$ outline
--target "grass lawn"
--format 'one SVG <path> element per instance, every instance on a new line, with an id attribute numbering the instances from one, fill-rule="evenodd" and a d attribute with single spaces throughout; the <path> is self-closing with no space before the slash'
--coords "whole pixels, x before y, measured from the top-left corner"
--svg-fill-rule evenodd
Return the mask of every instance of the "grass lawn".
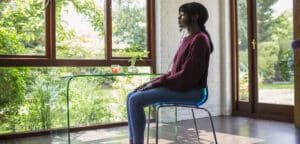
<path id="1" fill-rule="evenodd" d="M 274 84 L 271 83 L 267 84 L 261 84 L 259 85 L 259 89 L 293 89 L 294 88 L 294 84 L 290 83 L 278 83 Z"/>

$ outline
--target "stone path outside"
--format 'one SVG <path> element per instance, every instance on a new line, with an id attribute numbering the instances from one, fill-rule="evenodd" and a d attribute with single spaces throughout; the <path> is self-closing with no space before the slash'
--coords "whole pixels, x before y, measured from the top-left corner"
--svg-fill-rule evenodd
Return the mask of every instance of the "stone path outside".
<path id="1" fill-rule="evenodd" d="M 294 105 L 294 89 L 262 89 L 264 90 L 259 90 L 259 103 L 269 103 L 273 104 L 290 105 Z"/>

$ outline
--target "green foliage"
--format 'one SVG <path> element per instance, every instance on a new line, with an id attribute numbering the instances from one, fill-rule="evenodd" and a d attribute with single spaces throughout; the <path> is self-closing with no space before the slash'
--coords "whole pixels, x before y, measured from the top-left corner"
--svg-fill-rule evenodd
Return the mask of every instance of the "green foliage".
<path id="1" fill-rule="evenodd" d="M 70 0 L 71 2 L 74 6 L 77 12 L 82 14 L 86 16 L 88 16 L 87 17 L 91 23 L 95 31 L 99 32 L 99 36 L 103 36 L 104 34 L 104 17 L 103 10 L 101 10 L 97 9 L 96 5 L 94 1 L 95 0 L 88 0 L 82 1 L 74 0 Z M 62 6 L 64 6 L 63 4 Z"/>
<path id="2" fill-rule="evenodd" d="M 2 4 L 2 10 L 1 8 L 2 13 L 0 13 L 0 27 L 6 28 L 12 30 L 17 34 L 18 40 L 22 42 L 28 51 L 34 48 L 35 48 L 39 45 L 44 45 L 45 22 L 44 5 L 44 1 L 42 0 L 13 0 L 8 3 L 0 3 L 1 6 Z"/>
<path id="3" fill-rule="evenodd" d="M 273 89 L 292 89 L 294 88 L 294 84 L 292 83 L 271 83 L 271 84 L 269 83 L 267 84 L 263 84 L 259 85 L 259 89 L 270 89 L 268 90 Z"/>
<path id="4" fill-rule="evenodd" d="M 263 42 L 258 45 L 258 65 L 259 73 L 260 77 L 262 77 L 264 82 L 266 82 L 273 81 L 275 74 L 275 66 L 278 62 L 278 59 L 279 47 L 276 43 L 272 42 Z"/>
<path id="5" fill-rule="evenodd" d="M 57 58 L 66 58 L 95 59 L 104 58 L 104 45 L 99 44 L 94 42 L 96 41 L 104 39 L 105 27 L 104 22 L 104 8 L 97 6 L 97 2 L 93 0 L 77 1 L 79 0 L 72 0 L 68 1 L 58 1 L 56 4 L 56 34 L 57 32 L 56 40 Z M 88 24 L 83 26 L 81 23 L 75 25 L 68 20 L 64 19 L 70 15 L 76 15 L 73 19 L 83 19 L 84 22 Z M 84 28 L 89 29 L 89 24 L 93 30 L 85 32 L 88 33 L 84 35 L 78 31 Z M 94 37 L 93 33 L 97 33 L 99 35 Z M 92 32 L 92 38 L 90 37 Z"/>
<path id="6" fill-rule="evenodd" d="M 239 67 L 240 71 L 244 72 L 242 73 L 248 72 L 248 51 L 246 50 L 240 50 L 239 53 Z"/>
<path id="7" fill-rule="evenodd" d="M 25 97 L 26 86 L 23 73 L 18 70 L 19 69 L 13 68 L 9 69 L 5 68 L 0 68 L 0 98 L 0 126 L 4 124 L 5 122 L 4 128 L 5 130 L 9 130 L 16 131 L 16 127 L 18 120 L 16 116 L 19 112 L 17 111 L 24 101 Z"/>
<path id="8" fill-rule="evenodd" d="M 239 82 L 239 100 L 243 101 L 247 101 L 249 97 L 249 80 L 248 73 L 244 73 L 240 75 Z"/>
<path id="9" fill-rule="evenodd" d="M 239 40 L 238 45 L 239 43 L 239 49 L 240 49 L 244 50 L 248 48 L 248 44 L 247 39 L 248 41 L 248 25 L 247 10 L 246 12 L 247 6 L 247 1 L 243 0 L 237 0 L 238 10 L 238 36 Z"/>
<path id="10" fill-rule="evenodd" d="M 23 76 L 17 75 L 20 78 L 24 78 L 23 83 L 24 87 L 22 100 L 18 104 L 14 104 L 1 108 L 0 117 L 1 122 L 0 129 L 0 133 L 6 133 L 28 131 L 34 131 L 51 129 L 56 128 L 64 128 L 67 126 L 66 99 L 66 82 L 65 75 L 85 73 L 96 73 L 107 72 L 110 68 L 101 67 L 75 68 L 31 68 L 28 70 L 24 68 L 17 70 Z M 70 118 L 71 126 L 83 126 L 115 122 L 125 121 L 127 120 L 126 107 L 126 96 L 131 90 L 140 84 L 149 80 L 151 78 L 147 76 L 137 76 L 133 77 L 121 76 L 110 76 L 112 77 L 77 78 L 71 81 L 70 90 Z M 4 72 L 11 71 L 16 68 L 6 68 Z M 3 89 L 1 93 L 6 99 L 6 94 L 2 93 Z M 17 81 L 9 81 L 9 83 L 14 83 Z M 4 79 L 8 77 L 0 77 Z M 0 83 L 3 85 L 6 83 Z M 0 100 L 4 100 L 2 97 Z"/>
<path id="11" fill-rule="evenodd" d="M 271 8 L 271 6 L 275 4 L 278 0 L 258 0 L 256 6 L 257 11 L 257 15 L 258 37 L 258 42 L 266 42 L 271 40 L 271 36 L 273 35 L 272 26 L 275 22 L 276 24 L 276 19 L 272 16 L 273 12 L 273 11 Z"/>
<path id="12" fill-rule="evenodd" d="M 44 0 L 7 0 L 0 2 L 0 27 L 4 32 L 2 34 L 5 36 L 7 32 L 12 32 L 10 35 L 15 38 L 0 39 L 0 54 L 44 54 L 45 50 L 45 17 Z M 62 9 L 71 5 L 72 5 L 78 14 L 86 17 L 95 31 L 100 37 L 104 37 L 105 28 L 104 23 L 104 9 L 99 9 L 94 0 L 87 0 L 83 1 L 73 0 L 68 1 L 56 1 L 56 32 L 57 50 L 58 48 L 57 55 L 64 57 L 79 58 L 100 58 L 104 57 L 104 50 L 102 53 L 95 55 L 91 55 L 93 52 L 87 50 L 85 44 L 86 38 L 79 37 L 75 37 L 75 29 L 68 29 L 63 26 L 64 20 L 62 20 Z M 135 1 L 119 1 L 119 8 L 114 9 L 113 30 L 114 39 L 128 45 L 130 50 L 134 47 L 136 52 L 146 50 L 146 12 L 144 6 L 129 6 L 132 4 L 137 2 Z M 11 39 L 17 41 L 20 45 L 10 45 L 9 40 Z M 2 49 L 9 49 L 9 53 L 4 53 Z"/>
<path id="13" fill-rule="evenodd" d="M 90 78 L 79 78 L 73 81 L 70 86 L 71 90 L 70 91 L 70 108 L 71 116 L 70 114 L 71 124 L 72 126 L 85 125 L 90 125 L 103 122 L 106 122 L 110 120 L 111 116 L 109 108 L 109 104 L 112 100 L 110 96 L 109 91 L 105 90 L 102 86 L 105 80 L 104 79 L 100 77 L 100 79 Z M 106 82 L 110 81 L 108 78 Z"/>
<path id="14" fill-rule="evenodd" d="M 239 53 L 239 100 L 243 101 L 247 101 L 248 100 L 249 92 L 249 79 L 248 58 L 248 51 L 246 50 L 240 50 Z"/>
<path id="15" fill-rule="evenodd" d="M 288 11 L 286 11 L 274 19 L 274 22 L 273 22 L 271 27 L 270 28 L 272 34 L 268 36 L 274 41 L 280 41 L 285 40 L 290 42 L 293 38 L 293 13 Z"/>
<path id="16" fill-rule="evenodd" d="M 10 105 L 19 105 L 23 102 L 26 88 L 25 82 L 23 78 L 22 77 L 24 76 L 18 69 L 14 68 L 12 69 L 0 68 L 0 76 L 1 74 L 0 81 L 1 81 L 0 86 L 0 109 Z"/>
<path id="17" fill-rule="evenodd" d="M 284 40 L 280 42 L 280 50 L 278 56 L 278 61 L 279 59 L 277 66 L 278 68 L 276 72 L 278 73 L 276 80 L 281 81 L 289 81 L 291 77 L 291 73 L 289 73 L 293 70 L 289 67 L 288 62 L 291 57 L 292 57 L 292 53 L 290 47 L 289 49 L 290 42 L 288 40 Z"/>
<path id="18" fill-rule="evenodd" d="M 32 95 L 31 99 L 30 97 L 29 100 L 31 102 L 35 104 L 33 105 L 29 105 L 29 114 L 27 115 L 30 115 L 31 121 L 28 121 L 29 124 L 35 123 L 35 124 L 40 126 L 38 128 L 46 129 L 50 129 L 51 127 L 51 103 L 52 105 L 51 100 L 56 98 L 58 95 L 60 91 L 58 88 L 59 87 L 54 84 L 56 83 L 48 83 L 52 81 L 53 80 L 47 81 L 42 80 L 44 79 L 39 79 L 42 81 L 37 81 L 34 86 L 35 86 Z M 32 130 L 39 130 L 37 129 L 29 129 Z M 32 116 L 33 114 L 34 116 L 34 117 Z"/>
<path id="19" fill-rule="evenodd" d="M 73 4 L 76 6 L 78 11 L 83 14 L 87 15 L 91 22 L 94 29 L 94 30 L 99 32 L 99 36 L 103 36 L 104 34 L 104 14 L 98 10 L 97 9 L 95 4 L 93 0 L 85 1 L 81 6 L 75 5 L 78 4 L 78 1 L 76 1 L 72 0 Z M 91 11 L 93 11 L 96 13 L 91 13 Z"/>
<path id="20" fill-rule="evenodd" d="M 7 28 L 5 28 L 0 26 L 0 54 L 15 54 L 22 53 L 24 50 L 24 46 L 20 39 L 20 38 L 17 34 L 16 30 L 12 28 L 13 29 Z"/>
<path id="21" fill-rule="evenodd" d="M 290 69 L 287 63 L 289 59 L 291 59 L 289 44 L 292 39 L 293 27 L 292 16 L 292 12 L 286 11 L 277 16 L 274 13 L 272 6 L 279 1 L 277 0 L 257 0 L 256 3 L 257 16 L 257 20 L 258 50 L 259 78 L 266 82 L 267 81 L 288 81 L 290 78 Z M 240 66 L 248 66 L 248 57 L 247 53 L 248 47 L 248 41 L 251 41 L 253 39 L 248 39 L 248 30 L 247 5 L 247 1 L 239 0 L 237 1 L 238 7 L 238 20 L 239 52 L 239 58 Z M 269 50 L 266 51 L 267 47 L 263 46 L 267 43 L 274 43 L 274 45 L 279 45 L 279 49 L 275 48 L 273 52 Z M 274 47 L 272 46 L 268 49 L 273 49 Z M 267 63 L 270 61 L 270 64 Z"/>
<path id="22" fill-rule="evenodd" d="M 89 57 L 90 59 L 91 55 L 89 52 L 84 49 L 82 49 L 82 45 L 74 45 L 73 42 L 73 41 L 70 42 L 58 44 L 56 48 L 60 51 L 57 51 L 57 55 L 59 56 L 63 56 L 69 58 L 85 58 Z M 77 38 L 77 42 L 79 42 L 81 44 L 82 40 L 78 39 Z M 69 47 L 72 46 L 72 48 Z M 74 38 L 73 40 L 75 40 Z"/>
<path id="23" fill-rule="evenodd" d="M 67 123 L 66 114 L 66 84 L 63 78 L 59 79 L 58 77 L 86 72 L 91 73 L 108 72 L 111 68 L 66 68 L 62 67 L 58 69 L 54 68 L 14 68 L 0 69 L 0 133 L 4 133 L 42 130 L 54 128 L 65 128 Z M 70 100 L 71 124 L 74 126 L 104 123 L 126 120 L 126 96 L 130 89 L 122 87 L 133 80 L 131 78 L 124 80 L 110 77 L 111 78 L 99 78 L 95 80 L 88 79 L 80 81 L 74 81 L 73 85 L 75 89 L 71 91 L 72 98 Z M 44 54 L 45 38 L 45 13 L 44 0 L 0 0 L 0 54 Z M 87 0 L 83 1 L 75 0 L 67 1 L 56 1 L 56 29 L 57 55 L 70 57 L 85 58 L 91 58 L 91 52 L 86 50 L 84 44 L 87 39 L 80 37 L 76 37 L 75 30 L 64 27 L 62 17 L 62 9 L 70 5 L 74 7 L 77 13 L 87 18 L 93 29 L 100 37 L 104 37 L 105 28 L 104 25 L 104 10 L 97 7 L 93 0 Z M 129 46 L 121 53 L 125 55 L 129 53 L 136 59 L 140 59 L 149 53 L 145 51 L 146 47 L 146 16 L 145 9 L 140 7 L 129 7 L 125 5 L 117 11 L 113 29 L 116 39 L 123 42 Z M 145 79 L 141 79 L 132 83 L 134 87 Z"/>
<path id="24" fill-rule="evenodd" d="M 149 80 L 149 76 L 139 76 L 131 77 L 127 76 L 115 77 L 99 77 L 83 77 L 77 78 L 73 80 L 70 86 L 70 102 L 71 126 L 85 125 L 83 126 L 89 125 L 105 123 L 114 122 L 126 121 L 127 117 L 126 110 L 126 98 L 128 93 L 134 88 L 140 84 Z"/>
<path id="25" fill-rule="evenodd" d="M 290 72 L 291 70 L 288 65 L 288 60 L 292 58 L 291 50 L 290 47 L 290 43 L 292 39 L 293 35 L 293 29 L 292 22 L 293 24 L 292 17 L 292 13 L 286 11 L 277 17 L 275 23 L 272 27 L 273 35 L 272 34 L 272 39 L 277 42 L 278 42 L 280 49 L 278 55 L 278 62 L 276 65 L 276 69 L 275 80 L 280 81 L 289 81 L 291 76 L 290 77 L 291 73 Z"/>
<path id="26" fill-rule="evenodd" d="M 137 2 L 134 0 L 130 0 L 126 1 L 118 1 L 118 9 L 113 11 L 114 16 L 113 19 L 113 33 L 115 40 L 116 38 L 115 42 L 120 42 L 125 43 L 137 49 L 136 51 L 141 51 L 146 50 L 146 14 L 145 7 L 140 7 L 142 8 L 132 6 L 134 2 Z"/>
<path id="27" fill-rule="evenodd" d="M 274 33 L 274 27 L 273 26 L 278 20 L 272 16 L 273 12 L 271 8 L 271 6 L 275 4 L 278 0 L 257 0 L 256 8 L 257 12 L 257 16 L 258 36 L 258 42 L 263 42 L 270 41 L 272 37 L 271 37 Z M 247 49 L 248 47 L 248 23 L 247 10 L 248 4 L 247 6 L 247 1 L 243 0 L 239 0 L 237 1 L 238 7 L 238 29 L 239 43 L 240 49 Z"/>
<path id="28" fill-rule="evenodd" d="M 135 66 L 136 61 L 139 60 L 143 60 L 144 57 L 148 55 L 149 52 L 147 51 L 141 51 L 143 52 L 134 53 L 129 60 L 131 64 L 131 66 Z"/>

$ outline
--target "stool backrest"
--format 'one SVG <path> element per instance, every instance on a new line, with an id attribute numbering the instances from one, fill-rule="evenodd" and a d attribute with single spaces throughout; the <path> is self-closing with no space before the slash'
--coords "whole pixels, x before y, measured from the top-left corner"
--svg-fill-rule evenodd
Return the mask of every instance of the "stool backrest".
<path id="1" fill-rule="evenodd" d="M 207 101 L 208 97 L 208 91 L 207 87 L 200 89 L 201 95 L 201 100 L 200 98 L 199 102 L 198 102 L 194 105 L 198 106 L 202 105 Z"/>

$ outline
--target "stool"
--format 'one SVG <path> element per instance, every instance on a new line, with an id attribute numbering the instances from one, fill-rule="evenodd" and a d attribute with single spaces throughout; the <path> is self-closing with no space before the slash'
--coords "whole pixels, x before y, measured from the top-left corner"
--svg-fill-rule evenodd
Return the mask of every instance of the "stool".
<path id="1" fill-rule="evenodd" d="M 153 104 L 148 107 L 149 108 L 148 115 L 148 127 L 147 132 L 148 130 L 147 139 L 147 143 L 149 144 L 149 138 L 150 120 L 150 114 L 151 106 L 154 106 L 156 109 L 156 144 L 158 144 L 158 129 L 159 113 L 159 109 L 163 107 L 175 107 L 175 111 L 176 127 L 176 137 L 178 133 L 177 131 L 178 127 L 177 122 L 177 107 L 182 107 L 191 108 L 195 129 L 197 131 L 195 131 L 198 138 L 198 142 L 200 143 L 200 140 L 197 127 L 197 123 L 195 117 L 194 110 L 192 109 L 199 109 L 204 111 L 207 112 L 208 115 L 210 120 L 211 128 L 212 128 L 215 142 L 217 144 L 216 132 L 215 131 L 212 119 L 211 113 L 205 108 L 201 107 L 207 100 L 208 98 L 208 92 L 207 88 L 202 88 L 200 91 L 201 95 L 201 99 L 199 101 L 195 102 L 186 101 L 184 102 L 160 102 Z"/>

